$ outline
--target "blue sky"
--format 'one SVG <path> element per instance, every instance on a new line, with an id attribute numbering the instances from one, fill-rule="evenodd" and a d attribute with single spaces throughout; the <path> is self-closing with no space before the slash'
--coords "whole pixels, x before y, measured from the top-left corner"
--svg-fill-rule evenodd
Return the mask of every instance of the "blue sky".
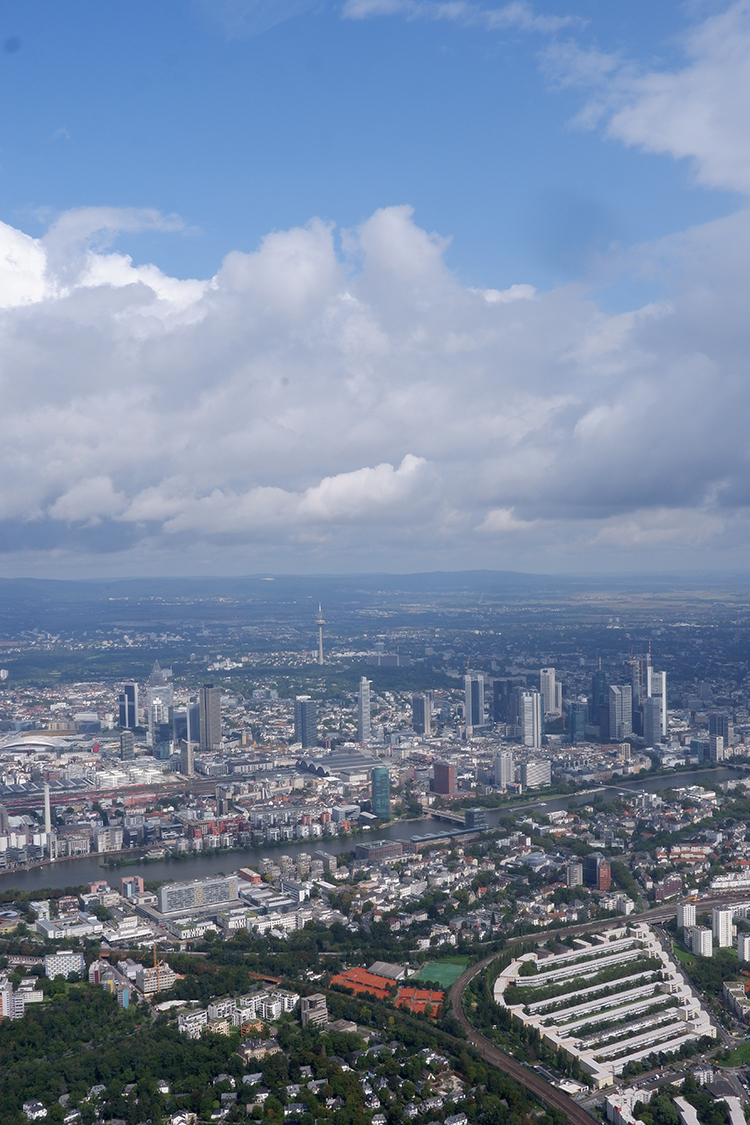
<path id="1" fill-rule="evenodd" d="M 6 425 L 0 457 L 0 571 L 7 573 L 180 573 L 494 566 L 538 570 L 708 569 L 743 566 L 750 535 L 744 466 L 748 453 L 747 347 L 750 9 L 748 3 L 561 2 L 488 4 L 437 0 L 174 0 L 61 4 L 25 0 L 0 7 L 0 405 Z"/>

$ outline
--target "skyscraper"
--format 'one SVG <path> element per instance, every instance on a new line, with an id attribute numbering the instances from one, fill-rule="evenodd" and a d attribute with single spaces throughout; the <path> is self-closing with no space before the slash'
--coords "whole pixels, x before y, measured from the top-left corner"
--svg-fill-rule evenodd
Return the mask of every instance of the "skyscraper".
<path id="1" fill-rule="evenodd" d="M 542 697 L 544 714 L 551 716 L 556 716 L 560 714 L 560 710 L 558 707 L 558 687 L 556 680 L 555 668 L 542 668 L 540 672 L 540 693 Z"/>
<path id="2" fill-rule="evenodd" d="M 571 742 L 575 743 L 585 741 L 586 735 L 585 731 L 588 714 L 588 704 L 584 701 L 575 701 L 570 704 L 568 712 L 568 732 Z"/>
<path id="3" fill-rule="evenodd" d="M 189 742 L 180 749 L 180 773 L 186 776 L 194 776 L 194 752 L 192 742 Z"/>
<path id="4" fill-rule="evenodd" d="M 358 743 L 369 742 L 371 738 L 370 684 L 370 681 L 365 677 L 361 677 L 358 698 Z"/>
<path id="5" fill-rule="evenodd" d="M 712 910 L 712 934 L 715 944 L 721 948 L 731 948 L 733 944 L 733 914 L 731 908 L 725 907 L 714 907 Z"/>
<path id="6" fill-rule="evenodd" d="M 708 715 L 708 728 L 709 738 L 719 736 L 723 739 L 724 749 L 731 745 L 733 733 L 733 726 L 728 712 L 712 711 Z"/>
<path id="7" fill-rule="evenodd" d="M 662 704 L 661 695 L 643 699 L 643 731 L 647 747 L 654 747 L 661 742 L 662 734 Z"/>
<path id="8" fill-rule="evenodd" d="M 303 748 L 313 747 L 317 745 L 317 710 L 316 703 L 308 696 L 296 696 L 295 705 L 294 734 L 295 742 L 300 742 Z"/>
<path id="9" fill-rule="evenodd" d="M 630 683 L 623 685 L 609 685 L 609 736 L 611 741 L 621 741 L 632 734 L 632 688 Z"/>
<path id="10" fill-rule="evenodd" d="M 494 762 L 494 777 L 495 785 L 501 789 L 505 789 L 514 782 L 514 757 L 511 751 L 502 751 L 496 755 Z"/>
<path id="11" fill-rule="evenodd" d="M 381 820 L 390 820 L 390 779 L 389 770 L 385 767 L 376 767 L 371 772 L 371 806 L 373 814 Z"/>
<path id="12" fill-rule="evenodd" d="M 147 683 L 147 702 L 148 744 L 153 747 L 158 740 L 156 736 L 156 727 L 172 722 L 173 689 L 168 676 L 161 668 L 158 661 L 155 661 L 151 674 Z"/>
<path id="13" fill-rule="evenodd" d="M 543 725 L 542 697 L 538 691 L 530 690 L 516 689 L 515 695 L 516 705 L 516 724 L 520 729 L 521 742 L 527 747 L 538 748 L 542 746 Z"/>
<path id="14" fill-rule="evenodd" d="M 511 678 L 498 678 L 493 681 L 493 722 L 506 724 L 512 722 L 511 713 L 513 689 L 515 685 Z"/>
<path id="15" fill-rule="evenodd" d="M 667 693 L 667 682 L 666 671 L 655 672 L 649 663 L 646 667 L 646 676 L 647 698 L 659 697 L 661 701 L 661 739 L 666 739 L 668 732 Z"/>
<path id="16" fill-rule="evenodd" d="M 600 668 L 592 674 L 591 707 L 590 717 L 592 724 L 602 727 L 603 735 L 608 725 L 608 719 L 604 721 L 608 705 L 608 686 L 605 672 Z"/>
<path id="17" fill-rule="evenodd" d="M 221 744 L 221 689 L 211 684 L 206 684 L 201 687 L 199 696 L 200 736 L 200 745 L 202 749 L 218 749 Z"/>
<path id="18" fill-rule="evenodd" d="M 326 623 L 322 616 L 322 604 L 319 602 L 318 616 L 316 620 L 319 634 L 318 643 L 318 662 L 320 666 L 324 663 L 323 654 L 323 625 Z"/>
<path id="19" fill-rule="evenodd" d="M 484 675 L 480 673 L 470 673 L 465 676 L 465 712 L 467 729 L 480 728 L 485 726 L 484 709 L 484 690 L 485 682 Z"/>
<path id="20" fill-rule="evenodd" d="M 433 767 L 433 789 L 436 793 L 453 796 L 456 790 L 455 783 L 455 767 L 446 763 L 436 762 Z"/>
<path id="21" fill-rule="evenodd" d="M 431 704 L 429 696 L 421 693 L 417 693 L 412 696 L 412 726 L 415 733 L 427 736 L 431 736 Z"/>
<path id="22" fill-rule="evenodd" d="M 122 760 L 133 760 L 135 756 L 134 751 L 134 736 L 132 731 L 124 730 L 120 736 L 120 755 Z"/>
<path id="23" fill-rule="evenodd" d="M 119 726 L 123 729 L 135 729 L 138 725 L 138 684 L 125 684 L 123 690 L 118 696 Z"/>

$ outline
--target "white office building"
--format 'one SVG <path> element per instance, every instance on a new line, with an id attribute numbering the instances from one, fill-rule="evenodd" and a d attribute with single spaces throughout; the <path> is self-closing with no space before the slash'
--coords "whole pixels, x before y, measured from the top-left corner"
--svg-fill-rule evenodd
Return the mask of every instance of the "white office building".
<path id="1" fill-rule="evenodd" d="M 85 969 L 85 961 L 83 952 L 74 952 L 70 950 L 59 950 L 54 954 L 46 955 L 44 959 L 45 975 L 53 981 L 59 974 L 66 978 L 75 973 L 79 974 L 83 977 Z"/>
<path id="2" fill-rule="evenodd" d="M 542 697 L 544 714 L 555 718 L 561 714 L 561 685 L 556 682 L 555 668 L 542 668 L 540 672 L 540 693 Z"/>
<path id="3" fill-rule="evenodd" d="M 542 743 L 543 724 L 542 699 L 540 692 L 534 691 L 519 690 L 516 697 L 516 723 L 520 731 L 521 742 L 529 748 L 540 748 Z"/>
<path id="4" fill-rule="evenodd" d="M 505 789 L 514 782 L 514 757 L 511 751 L 502 751 L 496 755 L 494 763 L 494 778 L 495 784 L 498 788 Z"/>
<path id="5" fill-rule="evenodd" d="M 358 699 L 358 743 L 369 742 L 371 738 L 370 681 L 365 677 L 361 677 Z"/>
<path id="6" fill-rule="evenodd" d="M 536 760 L 523 763 L 521 769 L 521 778 L 524 789 L 532 789 L 551 785 L 551 762 L 548 760 Z"/>
<path id="7" fill-rule="evenodd" d="M 650 664 L 646 667 L 646 693 L 648 698 L 659 698 L 661 702 L 661 735 L 663 739 L 666 739 L 668 731 L 667 714 L 667 679 L 666 672 L 662 671 L 660 672 L 654 671 Z"/>

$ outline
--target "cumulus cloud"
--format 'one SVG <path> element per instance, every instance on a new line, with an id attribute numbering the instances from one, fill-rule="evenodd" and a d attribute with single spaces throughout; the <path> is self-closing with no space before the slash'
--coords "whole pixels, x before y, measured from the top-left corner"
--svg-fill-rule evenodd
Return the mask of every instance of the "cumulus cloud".
<path id="1" fill-rule="evenodd" d="M 691 160 L 697 181 L 703 185 L 747 194 L 750 190 L 750 1 L 740 0 L 693 27 L 681 38 L 682 64 L 671 68 L 646 69 L 623 57 L 583 47 L 574 42 L 557 43 L 547 51 L 547 62 L 560 82 L 588 89 L 590 97 L 576 120 L 587 128 L 604 121 L 607 135 L 646 151 Z"/>
<path id="2" fill-rule="evenodd" d="M 90 553 L 117 572 L 142 569 L 364 569 L 437 566 L 522 566 L 543 569 L 640 561 L 743 557 L 749 537 L 750 396 L 747 389 L 750 211 L 623 253 L 612 267 L 660 281 L 665 299 L 625 313 L 607 313 L 578 285 L 539 294 L 521 280 L 506 290 L 465 288 L 445 265 L 446 238 L 420 229 L 409 206 L 382 208 L 338 242 L 332 225 L 321 222 L 269 234 L 254 253 L 232 252 L 210 279 L 172 279 L 154 265 L 137 265 L 110 246 L 123 214 L 61 217 L 41 241 L 0 226 L 0 389 L 4 432 L 0 450 L 0 537 L 6 568 L 55 555 L 75 572 Z"/>

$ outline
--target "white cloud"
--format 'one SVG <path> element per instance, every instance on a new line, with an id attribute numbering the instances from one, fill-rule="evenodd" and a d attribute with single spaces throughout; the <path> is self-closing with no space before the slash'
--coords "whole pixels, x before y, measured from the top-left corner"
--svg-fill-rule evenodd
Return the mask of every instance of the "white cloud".
<path id="1" fill-rule="evenodd" d="M 363 569 L 436 566 L 531 566 L 538 569 L 665 558 L 741 558 L 749 541 L 750 395 L 747 388 L 750 212 L 744 212 L 624 254 L 611 266 L 661 280 L 665 301 L 626 313 L 609 314 L 576 286 L 538 294 L 522 283 L 504 290 L 464 288 L 444 264 L 445 239 L 419 229 L 408 206 L 380 210 L 343 238 L 344 256 L 337 254 L 334 230 L 323 222 L 269 235 L 254 254 L 231 253 L 213 279 L 179 280 L 90 241 L 99 222 L 57 221 L 75 235 L 56 244 L 57 270 L 51 273 L 49 243 L 2 227 L 5 307 L 0 310 L 3 440 L 0 444 L 0 537 L 7 569 L 15 552 L 27 570 L 54 549 L 69 551 L 73 571 L 89 551 L 111 552 L 116 570 L 195 568 Z"/>
<path id="2" fill-rule="evenodd" d="M 573 16 L 541 15 L 536 13 L 531 5 L 523 0 L 515 0 L 498 8 L 485 8 L 468 0 L 346 0 L 342 9 L 343 18 L 362 20 L 378 16 L 401 15 L 411 20 L 421 19 L 454 22 L 467 26 L 477 26 L 492 30 L 513 30 L 548 34 L 583 23 L 580 19 Z"/>
<path id="3" fill-rule="evenodd" d="M 740 0 L 688 30 L 681 40 L 684 64 L 670 68 L 646 69 L 620 56 L 584 49 L 572 42 L 553 45 L 547 53 L 548 64 L 561 82 L 590 89 L 590 99 L 576 119 L 581 126 L 592 127 L 604 120 L 608 136 L 645 150 L 691 161 L 697 181 L 703 185 L 747 194 L 750 190 L 750 1 Z"/>

